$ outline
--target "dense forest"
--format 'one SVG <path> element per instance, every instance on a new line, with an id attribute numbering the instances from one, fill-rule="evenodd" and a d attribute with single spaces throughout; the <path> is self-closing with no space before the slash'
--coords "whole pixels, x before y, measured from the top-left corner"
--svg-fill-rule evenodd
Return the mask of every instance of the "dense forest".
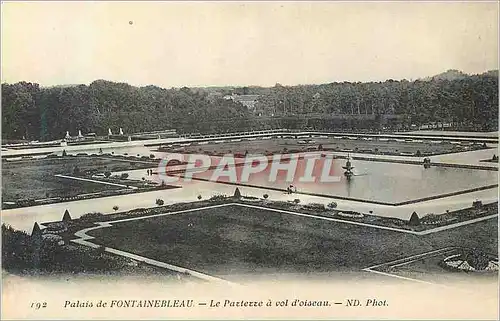
<path id="1" fill-rule="evenodd" d="M 498 71 L 483 74 L 459 77 L 455 79 L 439 78 L 411 81 L 407 80 L 363 83 L 352 83 L 346 82 L 315 85 L 283 86 L 279 84 L 269 88 L 257 87 L 225 88 L 194 88 L 166 89 L 155 86 L 135 87 L 127 84 L 98 80 L 86 85 L 51 87 L 42 87 L 35 83 L 21 82 L 13 84 L 2 84 L 2 139 L 50 140 L 63 138 L 67 130 L 74 134 L 80 130 L 84 133 L 94 132 L 99 135 L 105 135 L 109 128 L 116 130 L 120 127 L 127 133 L 175 128 L 181 133 L 192 132 L 220 132 L 268 128 L 303 128 L 353 130 L 380 130 L 382 125 L 392 128 L 408 128 L 412 124 L 418 125 L 433 122 L 445 122 L 453 124 L 454 128 L 477 130 L 498 130 Z M 225 99 L 224 95 L 234 93 L 260 95 L 255 111 L 250 111 L 241 104 Z"/>

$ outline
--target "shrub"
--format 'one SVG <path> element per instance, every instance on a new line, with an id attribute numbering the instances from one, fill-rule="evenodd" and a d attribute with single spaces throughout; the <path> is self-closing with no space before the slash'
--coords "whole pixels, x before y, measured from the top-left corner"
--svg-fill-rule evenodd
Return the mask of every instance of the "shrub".
<path id="1" fill-rule="evenodd" d="M 264 194 L 263 197 L 264 199 L 268 199 L 269 195 L 268 194 Z"/>
<path id="2" fill-rule="evenodd" d="M 200 196 L 199 194 L 197 197 L 198 200 L 201 200 L 202 198 L 201 194 Z"/>
<path id="3" fill-rule="evenodd" d="M 415 155 L 418 157 L 422 156 L 421 155 L 421 151 L 419 150 L 417 150 Z"/>
<path id="4" fill-rule="evenodd" d="M 417 213 L 415 212 L 413 212 L 411 216 L 409 221 L 409 225 L 416 226 L 420 225 L 420 219 Z"/>
<path id="5" fill-rule="evenodd" d="M 116 205 L 114 207 L 113 205 L 113 210 L 116 211 L 120 208 Z"/>
<path id="6" fill-rule="evenodd" d="M 235 189 L 235 191 L 233 197 L 238 198 L 242 197 L 241 196 L 241 193 L 238 187 Z"/>
<path id="7" fill-rule="evenodd" d="M 21 206 L 32 206 L 36 205 L 36 201 L 33 199 L 25 199 L 23 200 L 17 200 L 16 203 L 17 204 Z"/>
<path id="8" fill-rule="evenodd" d="M 67 154 L 66 150 L 63 150 L 62 153 L 62 157 L 68 156 L 67 155 Z"/>
<path id="9" fill-rule="evenodd" d="M 306 207 L 306 208 L 318 211 L 323 211 L 325 210 L 325 206 L 324 204 L 316 203 L 310 203 L 304 206 Z"/>
<path id="10" fill-rule="evenodd" d="M 104 171 L 104 175 L 107 179 L 108 178 L 111 176 L 111 172 L 110 171 L 106 171 L 105 173 Z"/>
<path id="11" fill-rule="evenodd" d="M 68 210 L 66 209 L 63 215 L 62 221 L 70 221 L 72 219 Z"/>
<path id="12" fill-rule="evenodd" d="M 156 199 L 156 203 L 159 207 L 160 206 L 164 205 L 164 201 L 161 199 Z"/>
<path id="13" fill-rule="evenodd" d="M 474 249 L 467 252 L 463 255 L 464 260 L 472 267 L 477 270 L 484 270 L 489 264 L 489 258 L 483 253 Z"/>
<path id="14" fill-rule="evenodd" d="M 296 204 L 299 204 L 300 203 L 300 199 L 295 199 L 292 201 Z"/>
<path id="15" fill-rule="evenodd" d="M 60 244 L 61 241 L 63 241 L 63 239 L 61 236 L 54 234 L 48 233 L 43 235 L 43 240 L 46 245 L 50 246 L 54 246 Z"/>
<path id="16" fill-rule="evenodd" d="M 150 158 L 153 159 L 155 158 L 155 155 L 154 154 L 150 154 Z"/>
<path id="17" fill-rule="evenodd" d="M 62 232 L 66 230 L 67 229 L 65 224 L 62 222 L 53 222 L 46 225 L 46 231 L 49 232 Z"/>
<path id="18" fill-rule="evenodd" d="M 127 179 L 129 176 L 129 174 L 127 173 L 122 173 L 120 177 L 123 179 Z"/>
<path id="19" fill-rule="evenodd" d="M 329 209 L 333 209 L 337 207 L 337 203 L 336 202 L 332 202 L 327 205 L 327 206 Z"/>
<path id="20" fill-rule="evenodd" d="M 97 254 L 99 255 L 103 255 L 105 252 L 105 248 L 106 250 L 105 246 L 101 245 L 99 245 L 99 246 L 96 250 Z"/>
<path id="21" fill-rule="evenodd" d="M 430 223 L 428 222 L 435 223 L 443 221 L 443 219 L 441 215 L 437 215 L 432 213 L 426 215 L 421 218 L 421 222 L 425 222 L 426 224 Z"/>
<path id="22" fill-rule="evenodd" d="M 222 194 L 218 194 L 211 196 L 209 200 L 212 201 L 219 201 L 227 199 L 227 196 Z"/>
<path id="23" fill-rule="evenodd" d="M 102 213 L 96 212 L 91 212 L 93 213 L 88 213 L 81 216 L 80 219 L 81 220 L 87 221 L 96 219 L 100 219 L 103 215 Z"/>
<path id="24" fill-rule="evenodd" d="M 32 230 L 31 235 L 32 238 L 38 236 L 42 235 L 41 234 L 41 230 L 37 222 L 35 222 Z"/>

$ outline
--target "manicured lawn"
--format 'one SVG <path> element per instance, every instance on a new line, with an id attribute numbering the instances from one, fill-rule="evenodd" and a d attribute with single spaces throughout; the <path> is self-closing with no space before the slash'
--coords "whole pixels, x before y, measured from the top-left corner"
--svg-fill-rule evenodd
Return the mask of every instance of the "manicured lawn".
<path id="1" fill-rule="evenodd" d="M 37 159 L 18 161 L 6 161 L 2 162 L 2 201 L 14 201 L 18 199 L 43 199 L 49 197 L 69 197 L 81 194 L 97 192 L 112 189 L 120 189 L 120 187 L 89 182 L 85 182 L 55 177 L 54 174 L 60 174 L 73 176 L 76 166 L 80 172 L 91 171 L 103 172 L 108 171 L 120 171 L 129 169 L 148 168 L 154 167 L 154 164 L 135 163 L 111 158 L 85 157 L 64 157 L 66 158 L 42 159 Z"/>
<path id="2" fill-rule="evenodd" d="M 278 138 L 266 140 L 254 140 L 249 143 L 244 141 L 236 142 L 227 141 L 223 143 L 214 144 L 196 145 L 185 147 L 185 152 L 201 152 L 205 151 L 221 153 L 227 153 L 230 151 L 233 153 L 240 153 L 244 154 L 246 150 L 250 153 L 265 153 L 266 151 L 277 152 L 281 152 L 285 148 L 289 150 L 299 150 L 306 147 L 317 147 L 322 144 L 323 148 L 336 149 L 349 149 L 361 151 L 365 150 L 373 152 L 402 153 L 415 153 L 419 151 L 423 154 L 433 153 L 440 154 L 450 153 L 464 151 L 455 145 L 448 142 L 444 142 L 438 144 L 427 141 L 421 142 L 407 142 L 383 141 L 371 140 L 373 141 L 329 138 L 313 138 L 307 138 L 314 140 L 314 143 L 298 144 L 305 138 L 289 139 Z"/>
<path id="3" fill-rule="evenodd" d="M 345 271 L 358 271 L 369 266 L 449 246 L 473 246 L 483 248 L 492 253 L 497 253 L 497 221 L 494 219 L 425 236 L 417 236 L 409 234 L 291 215 L 263 209 L 249 208 L 235 205 L 201 210 L 187 213 L 116 223 L 111 227 L 95 230 L 88 234 L 97 237 L 93 242 L 184 267 L 215 275 L 276 272 L 281 273 L 299 273 Z"/>

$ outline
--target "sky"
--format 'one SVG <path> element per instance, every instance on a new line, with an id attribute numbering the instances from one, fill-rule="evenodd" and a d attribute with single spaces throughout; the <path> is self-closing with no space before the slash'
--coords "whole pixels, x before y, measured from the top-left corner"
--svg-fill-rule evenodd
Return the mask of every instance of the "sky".
<path id="1" fill-rule="evenodd" d="M 498 2 L 221 2 L 79 2 L 2 2 L 1 52 L 2 56 L 2 82 L 30 81 L 46 86 L 69 84 L 88 84 L 99 78 L 141 86 L 151 84 L 163 87 L 245 85 L 272 86 L 277 83 L 286 85 L 327 83 L 337 81 L 383 81 L 387 79 L 414 79 L 434 75 L 450 69 L 457 69 L 467 73 L 479 73 L 498 68 Z"/>

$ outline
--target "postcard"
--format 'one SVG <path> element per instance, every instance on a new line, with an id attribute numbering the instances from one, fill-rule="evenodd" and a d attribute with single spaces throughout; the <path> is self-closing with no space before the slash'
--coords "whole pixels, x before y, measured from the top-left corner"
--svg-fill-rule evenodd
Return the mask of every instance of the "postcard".
<path id="1" fill-rule="evenodd" d="M 287 320 L 422 319 L 498 319 L 498 90 L 498 3 L 494 1 L 337 2 L 333 1 L 267 2 L 221 1 L 169 2 L 2 1 L 1 169 L 2 273 L 2 318 L 14 320 L 271 319 Z"/>

